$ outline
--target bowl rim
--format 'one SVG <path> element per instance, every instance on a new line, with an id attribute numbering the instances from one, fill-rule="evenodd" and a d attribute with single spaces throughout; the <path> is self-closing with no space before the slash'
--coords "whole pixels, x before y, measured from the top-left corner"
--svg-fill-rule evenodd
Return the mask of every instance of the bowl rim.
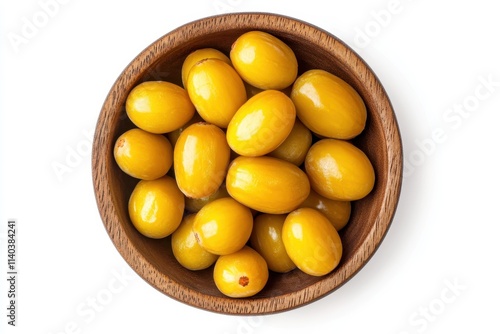
<path id="1" fill-rule="evenodd" d="M 365 61 L 349 46 L 333 34 L 312 24 L 293 17 L 275 13 L 261 12 L 239 12 L 208 16 L 184 24 L 168 32 L 149 45 L 132 60 L 117 78 L 105 99 L 96 124 L 92 149 L 92 174 L 95 196 L 102 222 L 115 247 L 126 262 L 138 275 L 155 288 L 174 299 L 192 306 L 217 313 L 246 315 L 257 314 L 267 314 L 290 310 L 310 303 L 331 293 L 343 285 L 359 272 L 375 253 L 384 239 L 393 220 L 398 203 L 402 185 L 403 173 L 402 167 L 403 157 L 402 141 L 395 113 L 387 93 L 376 75 Z M 351 265 L 342 266 L 343 271 L 335 275 L 336 279 L 328 278 L 294 292 L 274 297 L 239 299 L 232 299 L 204 294 L 181 284 L 156 269 L 147 258 L 143 256 L 127 237 L 119 223 L 120 217 L 113 203 L 105 202 L 104 198 L 112 198 L 112 193 L 108 176 L 111 168 L 104 163 L 112 143 L 107 129 L 119 115 L 116 111 L 116 101 L 124 101 L 127 93 L 143 74 L 139 69 L 149 67 L 161 59 L 163 53 L 184 43 L 176 37 L 189 31 L 190 38 L 199 37 L 197 29 L 211 23 L 217 23 L 213 32 L 223 32 L 228 21 L 235 25 L 230 29 L 238 28 L 249 29 L 280 29 L 289 34 L 307 39 L 306 33 L 312 31 L 326 41 L 323 46 L 336 55 L 362 83 L 369 83 L 380 92 L 381 102 L 378 111 L 387 135 L 391 136 L 391 145 L 386 146 L 388 159 L 387 164 L 387 184 L 384 190 L 383 207 L 367 237 L 373 241 L 368 249 L 358 248 L 351 260 Z M 285 30 L 287 22 L 295 24 L 293 31 Z M 344 60 L 351 59 L 350 63 Z M 153 281 L 152 276 L 158 279 Z"/>

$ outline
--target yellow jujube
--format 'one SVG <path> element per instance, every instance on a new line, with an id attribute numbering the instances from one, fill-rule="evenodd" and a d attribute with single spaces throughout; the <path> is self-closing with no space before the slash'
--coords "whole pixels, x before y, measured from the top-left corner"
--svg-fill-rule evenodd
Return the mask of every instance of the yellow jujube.
<path id="1" fill-rule="evenodd" d="M 183 217 L 185 204 L 183 195 L 177 187 L 174 179 L 168 176 L 166 176 L 153 180 L 142 180 L 137 183 L 129 199 L 128 208 L 130 218 L 132 223 L 139 232 L 145 236 L 155 239 L 163 238 L 173 233 L 181 223 Z"/>
<path id="2" fill-rule="evenodd" d="M 220 256 L 215 264 L 213 274 L 214 281 L 219 291 L 225 295 L 234 298 L 241 298 L 253 296 L 262 290 L 268 281 L 269 273 L 266 261 L 260 254 L 249 246 L 246 246 L 240 250 L 231 254 Z"/>
<path id="3" fill-rule="evenodd" d="M 310 181 L 312 189 L 321 195 L 330 199 L 348 201 L 358 200 L 364 197 L 370 193 L 374 186 L 375 180 L 375 173 L 370 160 L 363 151 L 351 143 L 343 140 L 333 139 L 322 139 L 311 146 L 305 160 L 305 169 Z"/>
<path id="4" fill-rule="evenodd" d="M 209 196 L 219 189 L 225 177 L 230 155 L 230 149 L 226 141 L 224 132 L 215 125 L 202 122 L 191 125 L 182 132 L 179 137 L 174 148 L 174 168 L 175 176 L 179 189 L 188 197 L 197 198 L 201 198 Z"/>
<path id="5" fill-rule="evenodd" d="M 192 66 L 187 79 L 186 88 L 190 98 L 196 109 L 202 118 L 206 121 L 222 128 L 226 128 L 239 107 L 245 103 L 247 99 L 246 90 L 242 80 L 233 67 L 222 60 L 214 58 L 210 58 L 198 62 Z"/>
<path id="6" fill-rule="evenodd" d="M 339 263 L 342 256 L 343 247 L 339 234 L 333 226 L 323 214 L 316 210 L 311 208 L 300 208 L 290 213 L 286 218 L 283 227 L 282 236 L 284 245 L 287 253 L 300 270 L 310 275 L 317 276 L 322 276 L 327 274 L 333 270 Z"/>
<path id="7" fill-rule="evenodd" d="M 279 214 L 287 213 L 297 208 L 307 197 L 310 191 L 310 184 L 307 175 L 297 166 L 289 162 L 275 158 L 266 156 L 260 157 L 248 157 L 240 156 L 231 162 L 226 179 L 226 187 L 229 194 L 234 198 L 245 205 L 253 209 L 264 213 Z"/>
<path id="8" fill-rule="evenodd" d="M 234 67 L 244 81 L 257 88 L 264 89 L 283 89 L 291 85 L 296 78 L 298 71 L 298 63 L 295 55 L 292 49 L 284 42 L 271 34 L 261 31 L 250 31 L 239 36 L 232 46 L 230 53 L 230 58 Z"/>
<path id="9" fill-rule="evenodd" d="M 253 217 L 250 209 L 230 197 L 215 200 L 207 204 L 196 214 L 193 226 L 193 230 L 200 245 L 205 249 L 211 253 L 219 255 L 224 255 L 233 253 L 239 250 L 246 244 L 250 237 L 253 225 Z"/>
<path id="10" fill-rule="evenodd" d="M 171 168 L 173 161 L 173 149 L 168 139 L 164 136 L 160 134 L 153 134 L 138 128 L 134 128 L 125 132 L 118 137 L 115 143 L 113 151 L 115 160 L 120 169 L 127 174 L 135 178 L 147 180 L 151 180 L 156 179 L 166 174 Z"/>
<path id="11" fill-rule="evenodd" d="M 367 117 L 367 113 L 365 105 L 361 97 L 355 89 L 339 77 L 323 70 L 315 69 L 304 72 L 298 77 L 293 86 L 291 94 L 291 98 L 296 106 L 298 118 L 313 132 L 323 137 L 343 139 L 350 139 L 360 134 L 364 129 Z"/>
<path id="12" fill-rule="evenodd" d="M 259 156 L 267 154 L 277 148 L 288 136 L 292 130 L 296 117 L 295 107 L 291 99 L 282 92 L 275 90 L 266 90 L 252 97 L 244 104 L 240 107 L 230 122 L 227 129 L 226 136 L 228 143 L 232 150 L 241 155 L 246 156 Z"/>
<path id="13" fill-rule="evenodd" d="M 146 81 L 134 87 L 127 97 L 126 104 L 126 112 L 131 121 L 138 127 L 148 132 L 160 134 L 170 132 L 180 127 L 190 120 L 194 114 L 195 109 L 185 89 L 173 83 L 164 81 Z"/>

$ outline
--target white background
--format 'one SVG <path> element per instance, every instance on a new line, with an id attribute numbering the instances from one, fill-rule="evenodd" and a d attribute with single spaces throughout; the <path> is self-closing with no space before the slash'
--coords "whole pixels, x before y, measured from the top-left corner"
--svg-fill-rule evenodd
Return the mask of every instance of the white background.
<path id="1" fill-rule="evenodd" d="M 382 333 L 499 333 L 500 290 L 499 261 L 499 194 L 500 54 L 498 10 L 490 0 L 458 1 L 398 0 L 327 1 L 252 0 L 134 1 L 29 0 L 21 1 L 0 1 L 0 82 L 1 262 L 0 319 L 3 333 L 166 333 L 178 328 L 187 333 Z M 90 148 L 94 127 L 104 99 L 117 76 L 136 55 L 156 39 L 180 25 L 209 15 L 241 11 L 266 11 L 292 16 L 319 26 L 345 41 L 369 63 L 384 85 L 395 108 L 403 140 L 405 155 L 405 175 L 399 206 L 389 233 L 371 261 L 347 284 L 321 300 L 295 310 L 263 317 L 223 316 L 184 305 L 154 290 L 130 269 L 113 246 L 102 225 L 96 205 L 91 179 Z M 18 303 L 16 328 L 7 325 L 7 270 L 6 223 L 11 217 L 18 221 Z M 53 166 L 67 166 L 62 176 Z M 35 30 L 26 27 L 36 23 Z"/>

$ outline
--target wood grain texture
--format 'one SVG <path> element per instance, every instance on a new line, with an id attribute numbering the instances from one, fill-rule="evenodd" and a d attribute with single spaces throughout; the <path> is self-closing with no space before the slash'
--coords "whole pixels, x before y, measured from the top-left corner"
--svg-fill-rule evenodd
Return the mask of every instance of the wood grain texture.
<path id="1" fill-rule="evenodd" d="M 399 131 L 393 108 L 383 87 L 369 66 L 347 45 L 331 34 L 319 28 L 297 19 L 273 14 L 257 13 L 240 13 L 209 17 L 187 24 L 168 33 L 150 45 L 128 65 L 113 85 L 104 103 L 96 126 L 92 156 L 93 181 L 98 208 L 105 228 L 115 247 L 127 262 L 144 280 L 163 293 L 186 304 L 210 311 L 229 314 L 265 314 L 288 310 L 307 304 L 332 292 L 345 283 L 363 267 L 380 245 L 392 221 L 398 202 L 402 179 L 402 145 Z M 232 44 L 239 35 L 250 30 L 260 30 L 268 32 L 280 38 L 294 50 L 299 61 L 299 73 L 312 68 L 324 69 L 338 75 L 354 87 L 364 99 L 368 112 L 367 129 L 353 141 L 370 157 L 376 172 L 376 184 L 369 196 L 353 203 L 350 223 L 340 232 L 344 248 L 344 253 L 340 264 L 333 272 L 323 277 L 309 276 L 296 270 L 286 274 L 271 274 L 268 284 L 257 296 L 245 299 L 233 299 L 223 296 L 217 289 L 212 279 L 212 267 L 197 273 L 181 267 L 173 257 L 169 239 L 153 240 L 143 237 L 133 227 L 128 217 L 127 206 L 128 197 L 137 181 L 123 174 L 114 161 L 112 152 L 115 139 L 132 125 L 125 115 L 124 103 L 129 92 L 137 84 L 146 80 L 166 80 L 180 84 L 180 69 L 183 59 L 191 52 L 202 47 L 214 47 L 228 54 Z"/>

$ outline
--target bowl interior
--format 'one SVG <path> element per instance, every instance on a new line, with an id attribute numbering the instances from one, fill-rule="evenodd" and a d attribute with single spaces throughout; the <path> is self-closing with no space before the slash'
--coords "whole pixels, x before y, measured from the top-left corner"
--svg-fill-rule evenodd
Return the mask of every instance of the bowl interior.
<path id="1" fill-rule="evenodd" d="M 369 67 L 345 44 L 327 32 L 299 20 L 272 14 L 247 13 L 224 15 L 206 18 L 185 25 L 167 34 L 152 44 L 133 60 L 116 81 L 103 106 L 96 128 L 93 152 L 93 175 L 97 202 L 104 225 L 118 251 L 136 272 L 157 289 L 176 299 L 194 306 L 217 312 L 244 314 L 269 313 L 293 308 L 310 302 L 336 289 L 355 274 L 372 255 L 382 240 L 391 222 L 396 206 L 401 184 L 401 143 L 396 121 L 390 102 L 383 88 Z M 212 278 L 212 267 L 202 271 L 194 272 L 183 268 L 174 258 L 170 246 L 170 238 L 159 240 L 148 239 L 135 230 L 130 221 L 127 210 L 128 198 L 138 180 L 126 176 L 115 163 L 112 154 L 114 142 L 119 135 L 133 126 L 125 114 L 124 103 L 128 92 L 138 83 L 148 80 L 166 80 L 181 85 L 180 68 L 185 57 L 194 50 L 206 47 L 219 49 L 228 55 L 232 44 L 238 36 L 247 31 L 256 29 L 266 31 L 280 38 L 294 50 L 299 61 L 299 73 L 309 69 L 319 68 L 336 74 L 353 86 L 361 95 L 367 107 L 368 117 L 366 128 L 354 141 L 370 158 L 376 173 L 376 184 L 371 194 L 361 200 L 353 202 L 350 222 L 340 233 L 343 243 L 344 251 L 341 263 L 331 274 L 321 277 L 309 276 L 297 270 L 284 274 L 271 274 L 268 284 L 257 296 L 245 299 L 232 299 L 224 297 L 217 289 Z"/>

